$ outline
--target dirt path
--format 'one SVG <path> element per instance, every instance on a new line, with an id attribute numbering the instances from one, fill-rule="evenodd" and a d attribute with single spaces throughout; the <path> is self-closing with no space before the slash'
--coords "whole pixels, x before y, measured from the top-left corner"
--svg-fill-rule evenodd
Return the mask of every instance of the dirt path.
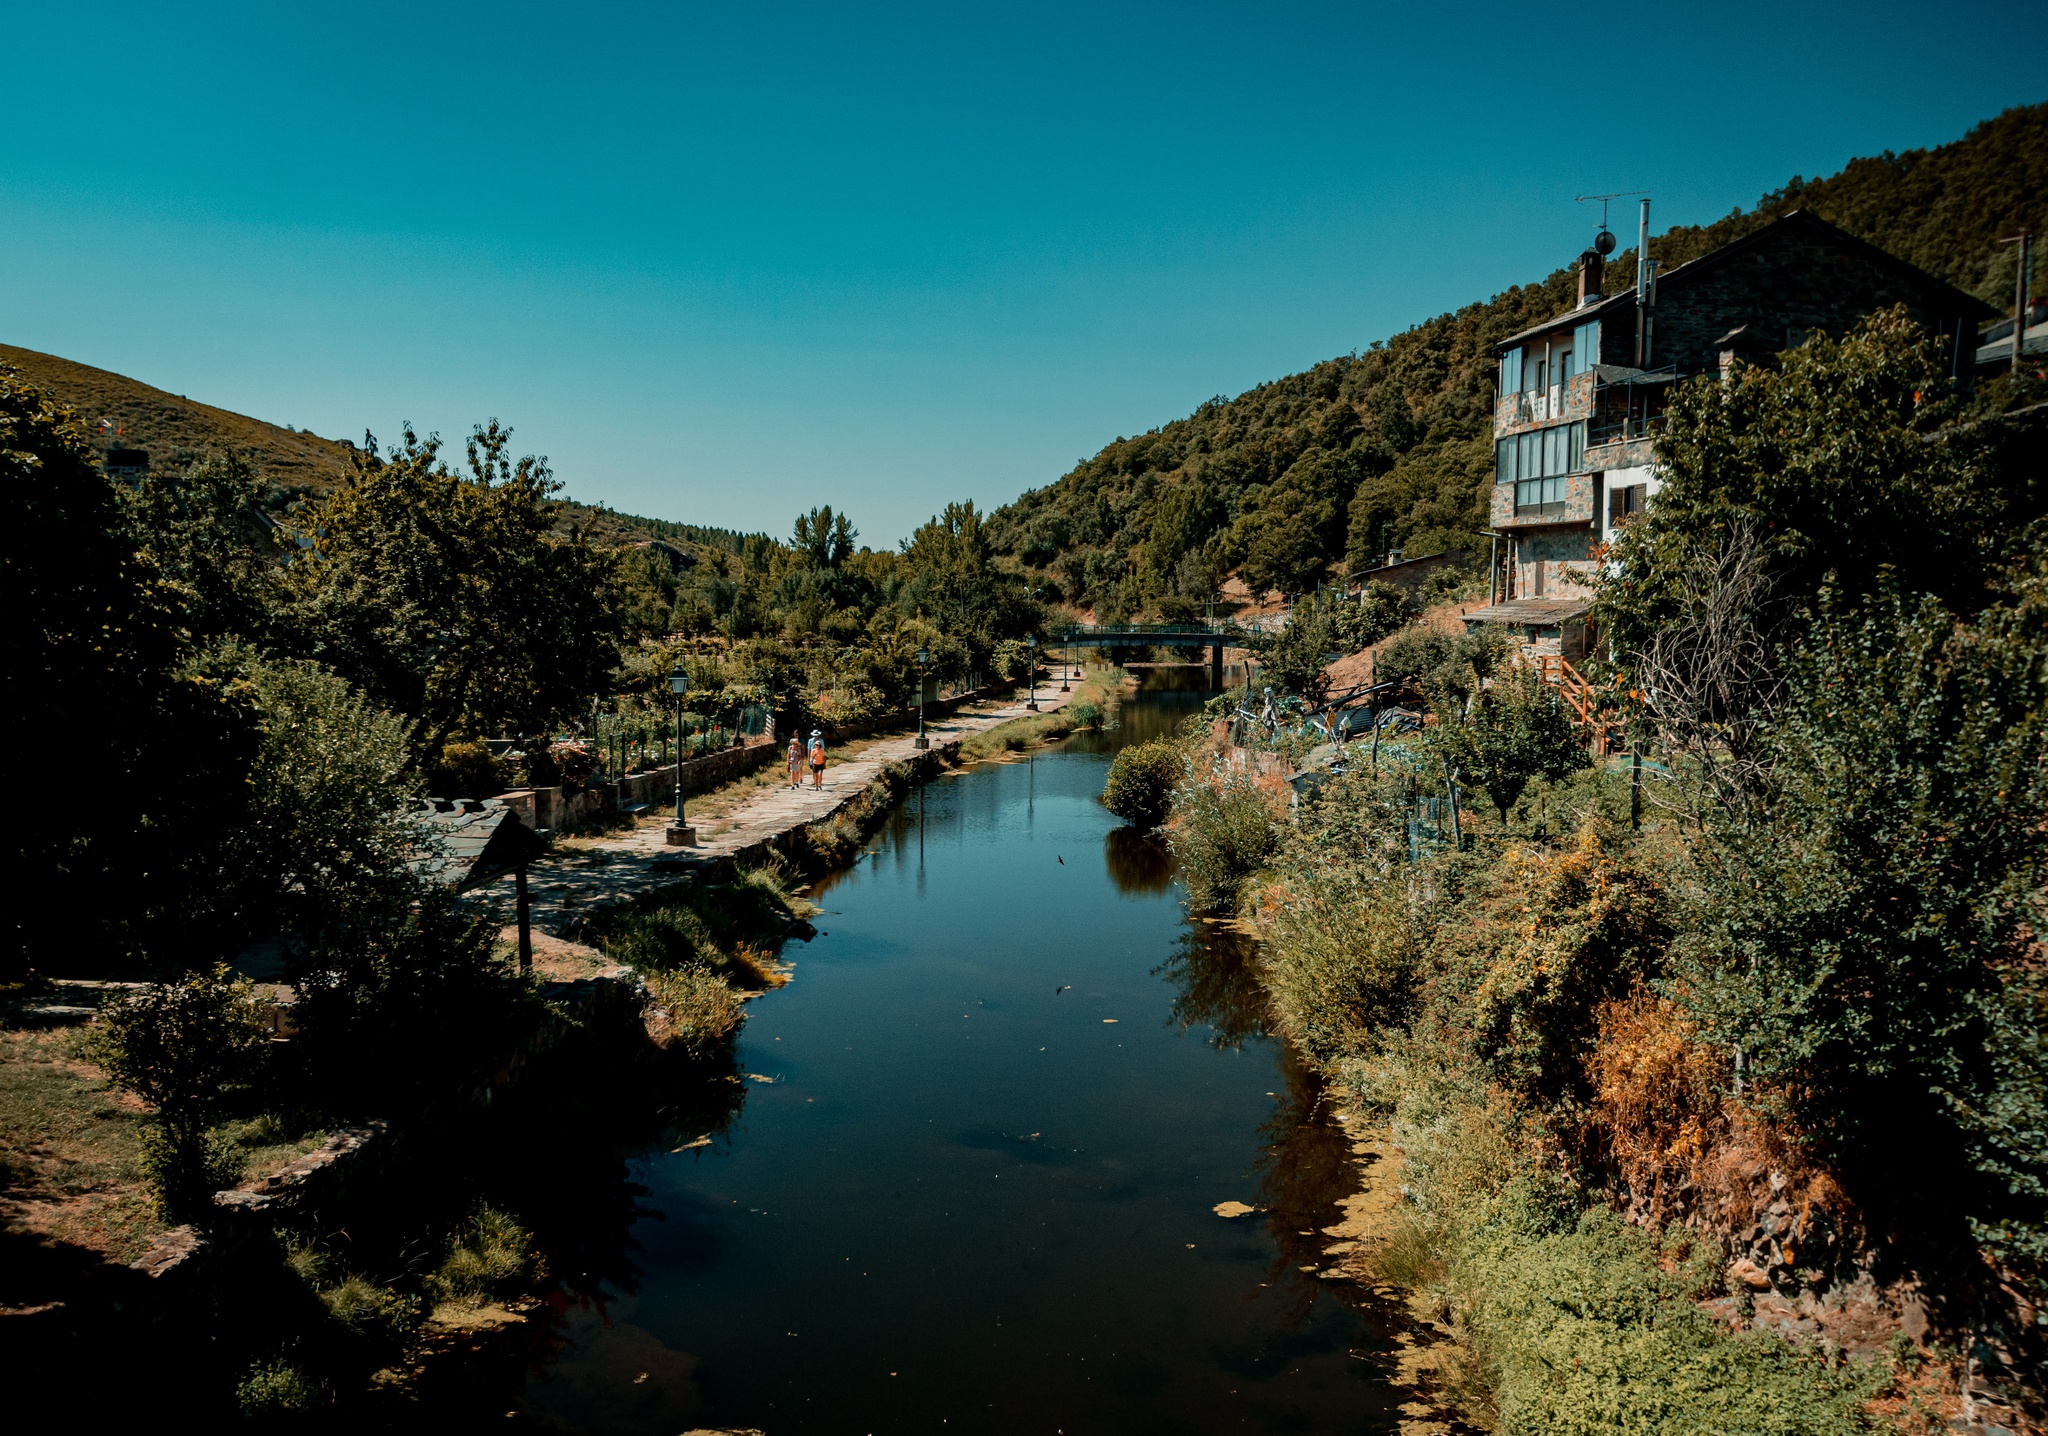
<path id="1" fill-rule="evenodd" d="M 917 756 L 913 732 L 871 743 L 852 758 L 828 766 L 822 787 L 813 787 L 807 773 L 801 789 L 791 789 L 776 781 L 730 811 L 699 826 L 699 844 L 691 849 L 667 846 L 668 817 L 641 819 L 634 828 L 594 843 L 581 843 L 540 860 L 529 870 L 530 918 L 536 933 L 576 939 L 588 914 L 614 902 L 642 898 L 688 884 L 717 863 L 763 849 L 791 830 L 827 821 L 859 797 L 886 766 Z M 1022 696 L 1012 701 L 989 703 L 926 723 L 926 733 L 933 753 L 954 747 L 969 736 L 1031 714 Z M 1037 712 L 1053 712 L 1071 700 L 1075 694 L 1040 684 Z M 513 879 L 507 876 L 487 889 L 509 909 L 513 899 Z"/>

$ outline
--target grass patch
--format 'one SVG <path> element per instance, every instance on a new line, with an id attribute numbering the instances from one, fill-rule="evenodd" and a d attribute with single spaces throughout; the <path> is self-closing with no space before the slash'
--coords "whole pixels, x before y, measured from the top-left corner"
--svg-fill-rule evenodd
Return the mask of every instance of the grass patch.
<path id="1" fill-rule="evenodd" d="M 816 914 L 815 906 L 793 894 L 781 873 L 774 866 L 740 870 L 729 883 L 695 888 L 680 900 L 620 916 L 600 940 L 606 956 L 635 969 L 660 1007 L 666 1010 L 676 1043 L 689 1057 L 707 1061 L 725 1048 L 743 1021 L 743 995 L 780 985 L 788 980 L 774 960 L 774 947 L 795 924 Z"/>
<path id="2" fill-rule="evenodd" d="M 1065 706 L 1055 711 L 1022 716 L 962 740 L 960 748 L 961 761 L 987 761 L 1066 737 L 1085 728 L 1099 727 L 1110 720 L 1117 706 L 1125 679 L 1122 669 L 1092 669 L 1084 678 Z"/>
<path id="3" fill-rule="evenodd" d="M 450 1238 L 442 1264 L 425 1282 L 426 1294 L 437 1303 L 474 1303 L 512 1298 L 525 1294 L 544 1273 L 542 1261 L 533 1248 L 531 1236 L 511 1215 L 487 1205 L 480 1205 Z"/>
<path id="4" fill-rule="evenodd" d="M 79 1029 L 0 1031 L 0 1210 L 9 1226 L 103 1253 L 110 1261 L 129 1262 L 142 1254 L 163 1226 L 148 1191 L 142 1144 L 145 1110 L 140 1102 L 110 1089 L 101 1071 L 84 1057 Z"/>

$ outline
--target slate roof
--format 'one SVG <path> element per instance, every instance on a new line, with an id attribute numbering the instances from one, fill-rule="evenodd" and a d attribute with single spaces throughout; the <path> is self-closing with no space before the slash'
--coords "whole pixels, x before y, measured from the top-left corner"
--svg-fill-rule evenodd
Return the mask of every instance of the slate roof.
<path id="1" fill-rule="evenodd" d="M 423 852 L 413 863 L 415 870 L 459 891 L 493 879 L 535 859 L 547 850 L 547 844 L 510 809 L 497 799 L 476 800 L 430 800 L 422 803 L 420 814 L 433 836 L 432 851 Z"/>
<path id="2" fill-rule="evenodd" d="M 1491 623 L 1548 626 L 1575 620 L 1590 612 L 1593 605 L 1590 599 L 1518 599 L 1495 604 L 1488 607 L 1462 614 L 1464 623 Z"/>
<path id="3" fill-rule="evenodd" d="M 1818 232 L 1835 245 L 1868 259 L 1871 263 L 1919 286 L 1948 313 L 1981 319 L 1997 312 L 1982 300 L 1804 210 L 1794 210 L 1760 228 L 1689 261 L 1659 273 L 1655 281 L 1660 293 L 1673 284 L 1681 286 L 1727 261 L 1732 256 L 1798 228 Z M 1580 308 L 1566 311 L 1496 343 L 1492 349 L 1498 355 L 1533 336 L 1586 322 L 1618 307 L 1634 307 L 1633 281 L 1621 292 Z"/>

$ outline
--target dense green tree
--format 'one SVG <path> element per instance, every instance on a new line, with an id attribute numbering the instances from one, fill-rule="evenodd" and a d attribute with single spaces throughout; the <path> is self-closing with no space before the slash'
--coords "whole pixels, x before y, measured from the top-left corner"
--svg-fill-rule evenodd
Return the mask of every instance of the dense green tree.
<path id="1" fill-rule="evenodd" d="M 134 528 L 144 554 L 158 576 L 175 590 L 181 626 L 201 646 L 231 637 L 267 642 L 279 597 L 277 579 L 284 548 L 281 530 L 266 501 L 267 485 L 244 459 L 231 453 L 214 453 L 182 471 L 153 470 L 128 496 Z"/>
<path id="2" fill-rule="evenodd" d="M 1462 720 L 1455 709 L 1446 710 L 1433 732 L 1446 765 L 1463 781 L 1480 784 L 1495 807 L 1503 826 L 1531 780 L 1540 777 L 1555 782 L 1588 765 L 1587 743 L 1554 688 L 1529 667 L 1517 665 L 1497 670 L 1488 684 L 1474 692 Z"/>
<path id="3" fill-rule="evenodd" d="M 1984 600 L 1987 582 L 2025 541 L 2027 526 L 2048 509 L 2048 466 L 2033 428 L 2002 423 L 1943 426 L 1959 412 L 1938 345 L 1899 310 L 1870 317 L 1840 342 L 1817 336 L 1773 367 L 1741 366 L 1729 383 L 1703 379 L 1679 387 L 1658 443 L 1664 485 L 1645 519 L 1624 529 L 1614 547 L 1615 568 L 1600 597 L 1601 625 L 1623 653 L 1640 651 L 1681 613 L 1693 568 L 1687 558 L 1720 545 L 1737 525 L 1746 524 L 1762 538 L 1758 626 L 1771 632 L 1813 597 L 1827 575 L 1851 590 L 1867 591 L 1886 574 L 1968 610 Z"/>
<path id="4" fill-rule="evenodd" d="M 13 874 L 27 899 L 16 904 L 0 969 L 15 978 L 28 966 L 107 972 L 109 963 L 178 962 L 211 949 L 219 930 L 219 866 L 255 742 L 255 722 L 246 702 L 229 688 L 189 668 L 181 594 L 140 550 L 125 506 L 99 469 L 73 416 L 9 369 L 0 368 L 0 487 L 4 487 L 8 541 L 3 562 L 11 619 L 0 639 L 10 746 L 18 755 L 16 797 L 25 820 L 14 824 Z M 80 801 L 80 772 L 89 773 L 93 801 Z"/>
<path id="5" fill-rule="evenodd" d="M 556 482 L 541 458 L 509 458 L 510 431 L 493 420 L 468 439 L 468 474 L 456 474 L 442 462 L 437 438 L 419 439 L 409 428 L 389 456 L 366 456 L 349 481 L 305 516 L 299 528 L 308 545 L 290 567 L 295 639 L 304 654 L 335 670 L 379 706 L 416 719 L 419 746 L 428 757 L 453 738 L 541 730 L 584 708 L 617 663 L 618 602 L 610 558 L 554 531 Z"/>
<path id="6" fill-rule="evenodd" d="M 1774 797 L 1754 823 L 1717 822 L 1703 848 L 1701 938 L 1686 989 L 1705 1023 L 1744 1053 L 1750 1082 L 1792 1111 L 1840 1159 L 1866 1171 L 1874 1150 L 1924 1163 L 1967 1150 L 1980 1177 L 1962 1197 L 2037 1263 L 2048 1257 L 2048 1123 L 2038 942 L 2048 870 L 2048 606 L 2048 564 L 2036 558 L 1978 616 L 1966 620 L 1929 595 L 1911 599 L 1893 587 L 1860 604 L 1829 590 L 1792 663 L 1788 696 L 1773 733 Z"/>
<path id="7" fill-rule="evenodd" d="M 854 553 L 857 533 L 843 513 L 836 515 L 829 505 L 798 516 L 794 524 L 792 548 L 816 567 L 838 568 Z"/>

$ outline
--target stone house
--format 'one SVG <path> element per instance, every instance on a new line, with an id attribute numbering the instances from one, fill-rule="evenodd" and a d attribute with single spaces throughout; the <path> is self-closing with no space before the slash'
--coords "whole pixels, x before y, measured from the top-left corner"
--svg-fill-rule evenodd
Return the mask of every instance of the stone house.
<path id="1" fill-rule="evenodd" d="M 1466 615 L 1465 622 L 1507 624 L 1540 651 L 1581 657 L 1594 641 L 1585 624 L 1599 550 L 1658 490 L 1651 439 L 1674 382 L 1724 370 L 1736 356 L 1766 356 L 1795 346 L 1817 330 L 1837 338 L 1868 313 L 1899 303 L 1946 342 L 1957 376 L 1968 375 L 1980 321 L 1993 313 L 1983 302 L 1804 211 L 1796 211 L 1661 276 L 1651 264 L 1617 294 L 1604 293 L 1604 255 L 1614 247 L 1607 231 L 1580 257 L 1577 306 L 1496 344 L 1500 375 L 1495 408 L 1496 475 L 1489 513 L 1496 542 L 1489 606 Z"/>

